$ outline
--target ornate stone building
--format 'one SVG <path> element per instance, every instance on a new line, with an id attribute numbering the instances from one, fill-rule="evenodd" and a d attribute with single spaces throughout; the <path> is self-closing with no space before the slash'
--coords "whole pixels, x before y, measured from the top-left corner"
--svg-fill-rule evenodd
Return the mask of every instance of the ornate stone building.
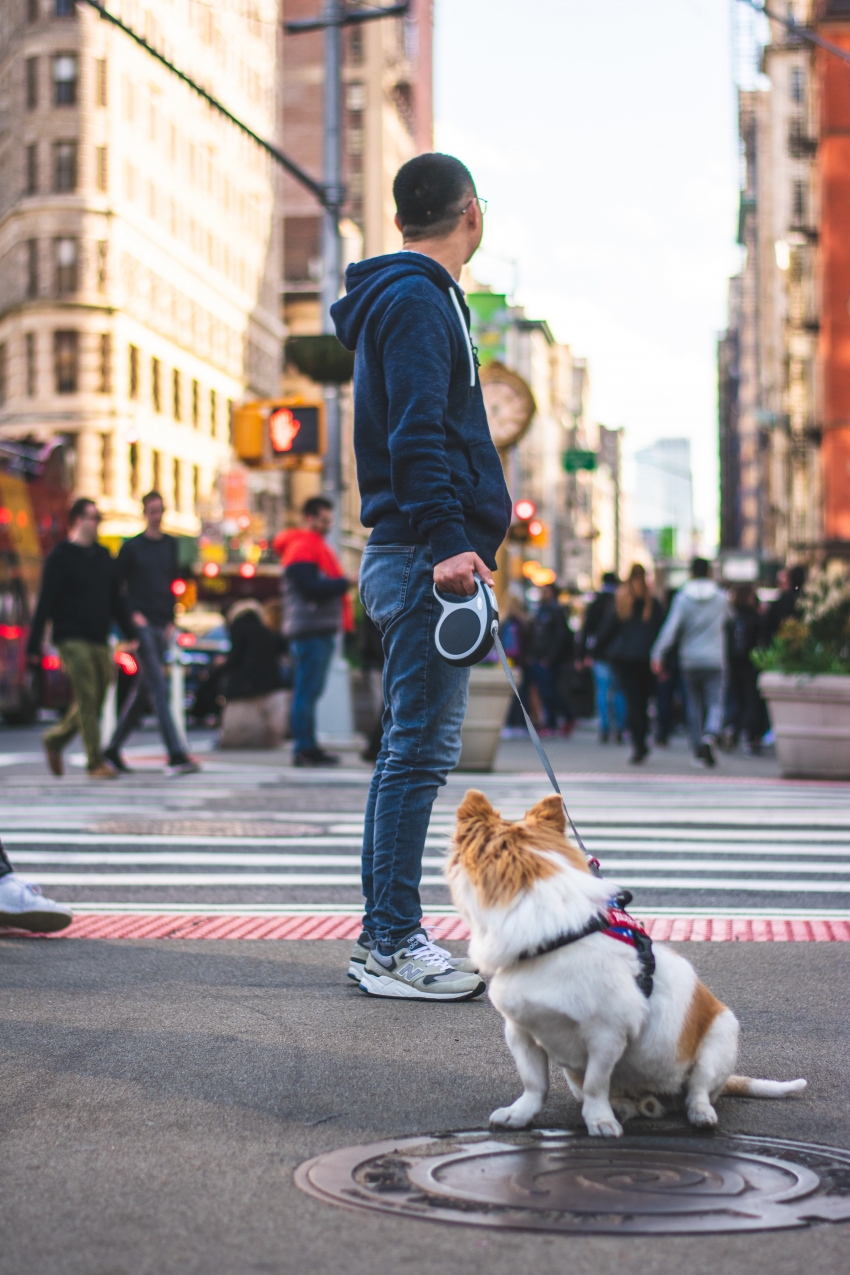
<path id="1" fill-rule="evenodd" d="M 0 436 L 18 439 L 62 436 L 75 443 L 77 492 L 96 499 L 105 515 L 104 535 L 123 536 L 139 529 L 138 496 L 155 485 L 165 496 L 168 530 L 193 536 L 230 456 L 230 405 L 244 397 L 270 397 L 279 391 L 283 326 L 279 308 L 282 267 L 281 182 L 277 168 L 249 139 L 122 32 L 72 0 L 6 0 L 0 9 Z M 261 136 L 274 141 L 279 133 L 279 0 L 254 0 L 243 6 L 215 7 L 193 0 L 114 0 L 111 10 L 213 94 Z"/>

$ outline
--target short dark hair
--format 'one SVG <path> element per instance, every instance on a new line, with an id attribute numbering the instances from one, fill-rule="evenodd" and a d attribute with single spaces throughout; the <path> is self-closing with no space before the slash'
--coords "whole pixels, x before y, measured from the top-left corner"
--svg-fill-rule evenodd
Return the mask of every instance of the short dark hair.
<path id="1" fill-rule="evenodd" d="M 602 585 L 619 585 L 619 579 L 617 573 L 612 571 L 606 571 L 602 577 Z"/>
<path id="2" fill-rule="evenodd" d="M 88 507 L 92 506 L 96 507 L 96 502 L 89 498 L 80 497 L 74 501 L 69 510 L 68 515 L 68 524 L 69 528 L 74 526 L 85 514 Z"/>
<path id="3" fill-rule="evenodd" d="M 797 590 L 802 589 L 806 582 L 807 574 L 807 567 L 801 563 L 792 567 L 789 571 L 789 582 L 792 589 Z"/>
<path id="4" fill-rule="evenodd" d="M 325 496 L 317 495 L 307 499 L 302 506 L 302 516 L 307 517 L 314 517 L 324 510 L 334 510 L 333 502 Z"/>
<path id="5" fill-rule="evenodd" d="M 160 492 L 154 489 L 145 494 L 142 498 L 141 502 L 144 510 L 146 510 L 149 503 L 154 500 L 159 500 L 164 505 L 164 500 Z"/>
<path id="6" fill-rule="evenodd" d="M 393 183 L 393 194 L 405 241 L 431 237 L 440 237 L 449 233 L 454 229 L 462 213 L 462 202 L 467 195 L 474 196 L 476 192 L 474 181 L 467 167 L 454 157 L 439 153 L 426 153 L 413 158 L 400 168 Z"/>
<path id="7" fill-rule="evenodd" d="M 691 562 L 690 566 L 691 576 L 696 579 L 706 578 L 709 576 L 710 564 L 706 559 L 699 557 L 694 557 Z"/>

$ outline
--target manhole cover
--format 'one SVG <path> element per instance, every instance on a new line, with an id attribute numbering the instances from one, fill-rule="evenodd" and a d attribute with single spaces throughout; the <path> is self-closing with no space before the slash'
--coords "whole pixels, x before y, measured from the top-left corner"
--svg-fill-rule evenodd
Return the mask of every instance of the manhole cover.
<path id="1" fill-rule="evenodd" d="M 521 1134 L 463 1133 L 394 1140 L 335 1151 L 306 1162 L 296 1170 L 295 1181 L 302 1190 L 329 1203 L 411 1217 L 515 1229 L 572 1233 L 699 1233 L 782 1229 L 850 1219 L 850 1151 L 776 1139 L 745 1136 L 630 1136 L 611 1143 L 561 1131 L 534 1131 Z"/>
<path id="2" fill-rule="evenodd" d="M 314 824 L 252 821 L 219 821 L 199 819 L 138 819 L 101 821 L 90 826 L 89 831 L 119 835 L 149 835 L 198 837 L 203 839 L 221 837 L 283 837 L 287 836 L 310 837 L 324 830 Z"/>

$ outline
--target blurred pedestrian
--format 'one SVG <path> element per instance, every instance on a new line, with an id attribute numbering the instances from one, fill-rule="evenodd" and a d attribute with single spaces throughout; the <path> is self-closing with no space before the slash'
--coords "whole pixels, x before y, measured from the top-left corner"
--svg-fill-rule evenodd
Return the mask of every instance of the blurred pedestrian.
<path id="1" fill-rule="evenodd" d="M 661 674 L 667 652 L 677 643 L 686 694 L 690 741 L 696 765 L 712 767 L 716 764 L 715 752 L 722 725 L 723 708 L 724 624 L 728 610 L 725 594 L 709 576 L 709 562 L 696 556 L 691 562 L 691 578 L 675 596 L 667 619 L 652 651 L 652 666 L 656 674 Z"/>
<path id="2" fill-rule="evenodd" d="M 39 886 L 22 880 L 15 872 L 3 848 L 0 843 L 0 926 L 26 930 L 35 933 L 53 933 L 66 928 L 74 918 L 69 906 L 58 903 L 44 896 Z"/>
<path id="3" fill-rule="evenodd" d="M 759 645 L 766 647 L 770 646 L 777 634 L 782 623 L 797 612 L 802 591 L 806 581 L 807 569 L 803 564 L 789 568 L 781 568 L 776 579 L 780 589 L 780 595 L 771 602 L 762 618 Z"/>
<path id="4" fill-rule="evenodd" d="M 72 504 L 68 517 L 68 536 L 46 557 L 40 594 L 27 645 L 28 661 L 40 665 L 42 641 L 47 620 L 52 621 L 52 637 L 72 685 L 74 699 L 62 720 L 48 730 L 43 737 L 49 767 L 56 777 L 64 774 L 63 749 L 80 730 L 87 757 L 87 770 L 90 778 L 114 779 L 117 771 L 107 763 L 101 746 L 100 716 L 107 690 L 114 674 L 114 665 L 107 638 L 115 621 L 129 638 L 134 636 L 133 623 L 120 593 L 115 563 L 106 547 L 96 542 L 100 515 L 93 501 L 81 497 Z"/>
<path id="5" fill-rule="evenodd" d="M 231 640 L 231 649 L 218 675 L 226 698 L 222 722 L 221 748 L 275 748 L 281 743 L 285 726 L 285 684 L 280 665 L 281 657 L 287 649 L 286 639 L 267 626 L 261 604 L 256 599 L 241 599 L 228 609 L 227 619 Z"/>
<path id="6" fill-rule="evenodd" d="M 678 656 L 678 645 L 674 644 L 667 651 L 662 662 L 662 670 L 656 677 L 656 708 L 655 741 L 658 746 L 666 747 L 673 729 L 677 698 L 680 702 L 683 715 L 686 714 L 686 700 Z M 666 597 L 666 604 L 664 610 L 665 620 L 669 613 L 676 590 L 668 590 Z"/>
<path id="7" fill-rule="evenodd" d="M 621 742 L 626 723 L 626 702 L 613 666 L 608 658 L 607 647 L 614 634 L 612 626 L 607 625 L 608 638 L 600 642 L 600 634 L 615 609 L 615 596 L 620 582 L 615 572 L 607 572 L 603 575 L 601 588 L 587 608 L 579 640 L 578 661 L 593 671 L 600 743 L 605 744 L 609 742 L 612 716 L 617 742 Z"/>
<path id="8" fill-rule="evenodd" d="M 723 741 L 725 747 L 733 747 L 742 737 L 744 754 L 752 755 L 760 752 L 760 742 L 764 727 L 765 710 L 758 688 L 758 672 L 750 657 L 759 644 L 760 620 L 758 599 L 755 589 L 750 585 L 741 585 L 733 590 L 730 609 L 725 622 L 725 646 L 729 710 L 724 727 Z"/>
<path id="9" fill-rule="evenodd" d="M 126 773 L 130 771 L 120 752 L 128 737 L 141 724 L 150 694 L 168 756 L 166 775 L 173 777 L 197 772 L 201 767 L 186 752 L 173 718 L 169 700 L 169 685 L 164 670 L 165 656 L 174 626 L 174 596 L 171 585 L 179 576 L 176 539 L 162 531 L 164 502 L 160 492 L 152 490 L 141 499 L 146 526 L 142 533 L 125 541 L 118 554 L 117 571 L 122 593 L 126 598 L 138 639 L 139 672 L 134 679 L 114 732 L 103 755 L 116 770 Z"/>
<path id="10" fill-rule="evenodd" d="M 564 733 L 570 733 L 574 725 L 572 710 L 563 686 L 562 675 L 565 666 L 573 667 L 574 636 L 559 600 L 556 586 L 550 584 L 542 587 L 539 604 L 532 621 L 530 678 L 538 693 L 544 720 L 544 731 L 556 731 L 562 721 Z"/>
<path id="11" fill-rule="evenodd" d="M 319 767 L 337 765 L 340 759 L 317 745 L 315 719 L 316 706 L 324 690 L 338 634 L 341 628 L 353 632 L 353 608 L 348 593 L 351 583 L 345 576 L 336 555 L 325 540 L 333 523 L 333 503 L 325 497 L 313 496 L 302 506 L 302 527 L 283 531 L 273 540 L 273 548 L 280 557 L 283 569 L 284 631 L 295 660 L 294 690 L 291 717 L 291 728 L 294 740 L 294 766 Z"/>
<path id="12" fill-rule="evenodd" d="M 608 659 L 614 667 L 626 698 L 632 750 L 630 762 L 640 764 L 648 754 L 646 740 L 648 729 L 648 703 L 654 689 L 654 681 L 650 667 L 650 652 L 662 623 L 662 609 L 649 584 L 644 567 L 636 562 L 631 568 L 628 579 L 616 591 L 614 608 L 601 627 L 599 635 Z"/>

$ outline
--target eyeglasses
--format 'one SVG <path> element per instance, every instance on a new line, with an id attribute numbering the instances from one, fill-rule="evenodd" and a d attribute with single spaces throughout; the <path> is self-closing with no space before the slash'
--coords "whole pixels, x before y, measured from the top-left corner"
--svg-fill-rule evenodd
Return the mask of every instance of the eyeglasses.
<path id="1" fill-rule="evenodd" d="M 473 203 L 477 203 L 482 215 L 486 214 L 489 200 L 476 196 L 469 200 L 467 204 L 460 210 L 459 216 L 462 216 Z"/>

